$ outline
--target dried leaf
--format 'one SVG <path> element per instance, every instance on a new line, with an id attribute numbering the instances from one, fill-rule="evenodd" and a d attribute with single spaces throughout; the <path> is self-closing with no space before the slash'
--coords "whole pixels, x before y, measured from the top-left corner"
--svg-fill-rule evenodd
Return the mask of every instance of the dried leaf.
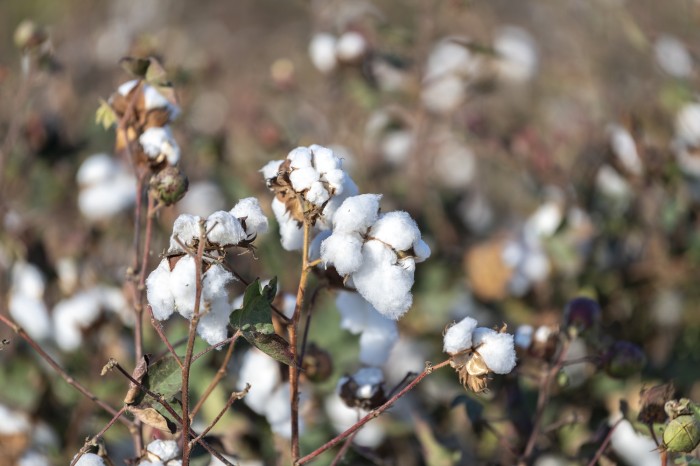
<path id="1" fill-rule="evenodd" d="M 177 430 L 177 425 L 165 416 L 157 411 L 154 407 L 148 406 L 143 407 L 137 406 L 132 406 L 128 408 L 136 418 L 145 424 L 163 431 L 169 432 L 173 435 Z"/>
<path id="2" fill-rule="evenodd" d="M 146 77 L 148 71 L 151 64 L 151 60 L 147 59 L 135 57 L 123 57 L 119 62 L 120 66 L 131 75 L 137 78 L 142 79 Z"/>
<path id="3" fill-rule="evenodd" d="M 144 384 L 144 378 L 148 372 L 149 355 L 144 355 L 132 373 L 132 377 L 138 382 Z M 141 394 L 141 390 L 138 385 L 137 385 L 130 381 L 128 392 L 124 399 L 125 404 L 129 405 L 138 403 L 144 397 L 139 395 Z"/>

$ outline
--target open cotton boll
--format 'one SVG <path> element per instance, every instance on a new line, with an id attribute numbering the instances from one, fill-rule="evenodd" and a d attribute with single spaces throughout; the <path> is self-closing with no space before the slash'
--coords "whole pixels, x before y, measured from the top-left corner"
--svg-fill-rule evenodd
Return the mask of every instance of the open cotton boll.
<path id="1" fill-rule="evenodd" d="M 354 374 L 352 376 L 353 380 L 357 383 L 358 387 L 355 394 L 357 398 L 364 399 L 369 399 L 373 397 L 384 381 L 384 376 L 382 370 L 377 367 L 363 367 Z"/>
<path id="2" fill-rule="evenodd" d="M 305 197 L 309 202 L 315 206 L 320 207 L 331 197 L 329 193 L 324 186 L 320 181 L 315 181 L 310 187 L 306 193 Z"/>
<path id="3" fill-rule="evenodd" d="M 352 276 L 353 282 L 358 292 L 382 314 L 387 317 L 395 320 L 402 316 L 410 307 L 412 303 L 412 296 L 410 292 L 414 278 L 413 272 L 398 266 L 396 254 L 379 241 L 368 241 L 362 249 L 363 257 L 362 265 Z"/>
<path id="4" fill-rule="evenodd" d="M 373 366 L 381 366 L 386 363 L 393 347 L 398 339 L 398 330 L 396 327 L 396 322 L 385 318 L 390 325 L 378 328 L 368 328 L 363 331 L 360 337 L 359 344 L 360 350 L 359 359 L 362 364 Z"/>
<path id="5" fill-rule="evenodd" d="M 171 102 L 153 86 L 146 84 L 143 89 L 144 101 L 146 111 L 154 109 L 163 108 L 167 109 L 170 115 L 170 120 L 174 120 L 180 114 L 180 108 Z"/>
<path id="6" fill-rule="evenodd" d="M 369 412 L 358 408 L 351 408 L 346 405 L 338 395 L 332 394 L 325 399 L 324 403 L 324 407 L 329 418 L 336 432 L 340 433 L 353 425 Z M 353 443 L 362 446 L 370 448 L 378 447 L 387 435 L 380 420 L 376 420 L 364 425 L 361 429 L 357 431 L 353 437 Z"/>
<path id="7" fill-rule="evenodd" d="M 344 200 L 359 193 L 359 189 L 352 179 L 348 176 L 345 176 L 343 180 L 342 190 L 338 192 L 332 197 L 328 201 L 323 209 L 321 218 L 318 220 L 316 225 L 321 229 L 326 229 L 331 228 L 333 218 L 337 210 Z"/>
<path id="8" fill-rule="evenodd" d="M 303 246 L 303 230 L 297 221 L 291 218 L 284 204 L 276 197 L 274 197 L 271 206 L 279 225 L 282 246 L 285 250 L 289 251 L 300 250 Z"/>
<path id="9" fill-rule="evenodd" d="M 431 250 L 427 243 L 421 239 L 413 244 L 413 248 L 415 255 L 414 259 L 416 263 L 422 262 L 429 258 L 431 254 Z"/>
<path id="10" fill-rule="evenodd" d="M 320 179 L 320 175 L 316 169 L 310 166 L 306 167 L 303 167 L 292 170 L 289 176 L 290 181 L 295 191 L 301 192 L 311 188 L 312 184 Z"/>
<path id="11" fill-rule="evenodd" d="M 330 172 L 341 168 L 341 161 L 334 153 L 332 149 L 315 144 L 308 147 L 313 152 L 313 166 L 321 173 L 330 173 Z"/>
<path id="12" fill-rule="evenodd" d="M 75 466 L 106 466 L 104 459 L 98 455 L 91 453 L 84 453 L 78 460 L 75 464 Z"/>
<path id="13" fill-rule="evenodd" d="M 326 182 L 334 192 L 334 195 L 339 195 L 343 193 L 344 181 L 347 175 L 343 170 L 339 169 L 335 169 L 321 174 L 321 180 Z"/>
<path id="14" fill-rule="evenodd" d="M 425 107 L 432 112 L 439 114 L 448 114 L 454 111 L 461 106 L 466 97 L 466 89 L 461 77 L 451 74 L 449 74 L 429 81 L 425 83 L 421 91 L 421 100 Z M 411 133 L 410 145 L 412 148 L 414 140 Z"/>
<path id="15" fill-rule="evenodd" d="M 340 327 L 348 330 L 354 334 L 360 333 L 368 327 L 369 315 L 372 311 L 377 312 L 368 302 L 357 293 L 346 291 L 339 291 L 336 297 L 336 306 L 341 316 Z"/>
<path id="16" fill-rule="evenodd" d="M 245 232 L 248 238 L 260 234 L 266 233 L 269 227 L 267 218 L 264 214 L 257 199 L 253 197 L 242 199 L 231 209 L 230 213 L 241 221 L 242 224 L 245 224 Z"/>
<path id="17" fill-rule="evenodd" d="M 358 232 L 363 234 L 376 222 L 379 215 L 379 205 L 382 195 L 374 194 L 364 194 L 346 198 L 337 210 L 333 218 L 333 228 L 334 232 Z"/>
<path id="18" fill-rule="evenodd" d="M 289 401 L 290 391 L 290 387 L 288 381 L 278 387 L 272 392 L 267 401 L 264 414 L 273 432 L 284 438 L 291 438 L 291 409 Z"/>
<path id="19" fill-rule="evenodd" d="M 474 71 L 478 65 L 478 61 L 465 45 L 458 42 L 468 42 L 468 38 L 448 38 L 444 39 L 437 44 L 430 53 L 426 65 L 425 80 L 432 80 L 450 74 L 465 76 Z"/>
<path id="20" fill-rule="evenodd" d="M 168 319 L 175 310 L 175 299 L 170 286 L 170 277 L 171 273 L 168 259 L 162 259 L 157 268 L 150 273 L 146 280 L 147 300 L 152 310 L 155 319 L 161 321 Z"/>
<path id="21" fill-rule="evenodd" d="M 180 158 L 180 148 L 173 135 L 169 126 L 163 127 L 152 127 L 143 132 L 139 138 L 139 142 L 147 156 L 151 159 L 156 160 L 159 156 L 163 155 L 170 165 L 176 165 Z"/>
<path id="22" fill-rule="evenodd" d="M 227 297 L 223 296 L 209 302 L 205 307 L 207 308 L 204 314 L 200 319 L 197 328 L 197 332 L 205 341 L 211 345 L 215 345 L 223 341 L 227 338 L 227 326 L 233 308 L 229 303 Z"/>
<path id="23" fill-rule="evenodd" d="M 693 147 L 700 146 L 700 103 L 688 103 L 681 108 L 676 117 L 675 126 L 676 136 L 685 144 Z"/>
<path id="24" fill-rule="evenodd" d="M 309 260 L 314 261 L 321 258 L 321 248 L 322 244 L 327 238 L 331 236 L 332 232 L 331 230 L 322 230 L 315 236 L 311 242 L 309 249 Z"/>
<path id="25" fill-rule="evenodd" d="M 334 266 L 339 274 L 343 276 L 348 275 L 358 270 L 362 264 L 363 257 L 362 252 L 363 241 L 359 234 L 355 233 L 334 233 L 321 244 L 321 259 L 326 265 L 330 264 Z"/>
<path id="26" fill-rule="evenodd" d="M 473 346 L 480 355 L 490 370 L 495 373 L 500 374 L 505 374 L 510 373 L 516 364 L 516 358 L 513 335 L 505 333 L 500 333 L 488 328 L 481 327 L 474 330 L 472 337 L 472 342 Z"/>
<path id="27" fill-rule="evenodd" d="M 98 221 L 107 219 L 121 212 L 132 205 L 135 200 L 136 183 L 134 177 L 124 169 L 121 165 L 117 164 L 115 169 L 110 174 L 109 178 L 101 182 L 82 187 L 78 196 L 78 206 L 83 216 L 90 221 Z"/>
<path id="28" fill-rule="evenodd" d="M 30 336 L 36 340 L 42 340 L 51 336 L 51 323 L 46 305 L 43 300 L 28 295 L 17 293 L 11 291 L 8 305 L 10 314 L 17 324 L 25 330 Z"/>
<path id="29" fill-rule="evenodd" d="M 301 146 L 294 149 L 288 153 L 287 158 L 290 162 L 290 167 L 293 169 L 313 168 L 312 157 L 312 153 L 310 148 Z"/>
<path id="30" fill-rule="evenodd" d="M 684 44 L 674 36 L 663 34 L 654 42 L 654 54 L 657 64 L 668 74 L 676 78 L 687 78 L 691 76 L 693 72 L 693 61 L 691 56 Z"/>
<path id="31" fill-rule="evenodd" d="M 420 232 L 416 223 L 407 212 L 401 211 L 393 211 L 381 215 L 369 231 L 370 236 L 389 245 L 397 251 L 405 251 L 413 247 L 414 242 L 417 242 L 421 237 Z"/>
<path id="32" fill-rule="evenodd" d="M 78 185 L 82 187 L 102 183 L 110 179 L 115 171 L 119 169 L 119 164 L 111 157 L 107 154 L 103 153 L 99 153 L 91 156 L 84 160 L 80 166 L 77 173 L 76 178 Z"/>
<path id="33" fill-rule="evenodd" d="M 309 56 L 312 63 L 319 71 L 325 74 L 334 70 L 337 66 L 336 49 L 337 38 L 329 33 L 316 33 L 313 37 L 309 45 Z"/>
<path id="34" fill-rule="evenodd" d="M 180 450 L 176 441 L 172 440 L 162 440 L 158 439 L 151 442 L 147 447 L 147 458 L 153 460 L 159 460 L 162 462 L 166 462 L 177 457 L 180 453 Z M 150 456 L 155 454 L 155 457 Z"/>
<path id="35" fill-rule="evenodd" d="M 276 178 L 279 172 L 280 167 L 283 162 L 282 160 L 274 160 L 269 162 L 265 165 L 259 171 L 262 173 L 265 180 Z"/>
<path id="36" fill-rule="evenodd" d="M 449 327 L 444 336 L 444 340 L 443 351 L 450 354 L 454 354 L 472 347 L 472 334 L 477 325 L 477 321 L 470 317 L 466 317 L 459 322 Z"/>
<path id="37" fill-rule="evenodd" d="M 657 466 L 661 464 L 659 450 L 656 444 L 651 438 L 637 432 L 628 420 L 622 420 L 611 433 L 610 441 L 612 449 L 622 462 L 628 466 Z M 617 420 L 610 419 L 610 425 L 614 424 Z"/>
<path id="38" fill-rule="evenodd" d="M 360 59 L 365 53 L 368 47 L 366 39 L 359 33 L 355 31 L 348 31 L 341 35 L 336 44 L 336 57 L 342 61 L 349 62 L 354 62 Z"/>
<path id="39" fill-rule="evenodd" d="M 172 269 L 170 276 L 170 288 L 173 295 L 175 305 L 175 309 L 182 317 L 191 320 L 194 310 L 196 289 L 195 258 L 191 256 L 187 255 L 180 258 Z"/>
<path id="40" fill-rule="evenodd" d="M 64 351 L 72 351 L 78 348 L 82 342 L 82 334 L 81 330 L 88 327 L 97 320 L 100 314 L 100 304 L 97 295 L 93 293 L 81 292 L 68 299 L 65 299 L 56 304 L 53 310 L 53 320 L 54 338 L 58 346 Z"/>
<path id="41" fill-rule="evenodd" d="M 207 240 L 212 244 L 216 244 L 222 246 L 229 246 L 236 245 L 245 240 L 247 236 L 239 220 L 229 212 L 223 211 L 217 211 L 209 216 L 206 222 L 205 229 L 207 232 Z"/>
<path id="42" fill-rule="evenodd" d="M 513 26 L 506 26 L 499 30 L 494 41 L 494 48 L 499 56 L 496 64 L 499 77 L 506 80 L 516 82 L 523 82 L 532 78 L 537 70 L 538 62 L 538 53 L 535 41 L 527 31 L 521 28 Z"/>
<path id="43" fill-rule="evenodd" d="M 186 252 L 180 244 L 190 247 L 199 239 L 201 230 L 199 223 L 201 218 L 197 216 L 188 214 L 182 214 L 177 217 L 173 225 L 173 231 L 171 235 L 170 244 L 168 252 Z"/>
<path id="44" fill-rule="evenodd" d="M 243 390 L 246 386 L 246 384 L 250 384 L 250 390 L 243 399 L 246 404 L 254 411 L 259 414 L 264 414 L 266 409 L 268 398 L 274 389 L 280 382 L 280 377 L 279 366 L 277 362 L 258 349 L 252 348 L 243 356 L 236 386 L 238 390 Z"/>
<path id="45" fill-rule="evenodd" d="M 626 129 L 619 125 L 614 124 L 608 126 L 608 131 L 610 139 L 610 143 L 614 154 L 623 167 L 634 175 L 642 175 L 644 170 L 642 163 L 637 150 L 636 144 L 630 133 Z"/>

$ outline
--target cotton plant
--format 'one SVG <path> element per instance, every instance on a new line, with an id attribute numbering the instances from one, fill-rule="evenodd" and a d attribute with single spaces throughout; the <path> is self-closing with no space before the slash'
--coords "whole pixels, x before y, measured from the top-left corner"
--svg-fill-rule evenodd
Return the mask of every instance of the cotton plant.
<path id="1" fill-rule="evenodd" d="M 167 320 L 175 311 L 188 320 L 193 320 L 196 306 L 196 269 L 199 265 L 194 254 L 200 244 L 207 256 L 202 265 L 202 289 L 197 328 L 199 335 L 210 344 L 216 344 L 226 339 L 228 321 L 233 308 L 230 302 L 228 287 L 235 279 L 233 274 L 218 260 L 227 248 L 236 247 L 248 248 L 258 235 L 267 232 L 268 222 L 255 198 L 241 199 L 230 211 L 217 211 L 205 219 L 194 215 L 182 214 L 175 220 L 167 254 L 146 280 L 147 298 L 155 319 L 159 321 Z"/>
<path id="2" fill-rule="evenodd" d="M 322 242 L 320 252 L 322 262 L 327 266 L 332 265 L 339 274 L 346 279 L 347 284 L 353 287 L 383 316 L 396 320 L 406 313 L 412 304 L 412 296 L 410 292 L 414 279 L 415 264 L 426 260 L 430 255 L 430 248 L 422 239 L 416 223 L 406 212 L 396 211 L 385 213 L 379 213 L 380 194 L 365 194 L 347 198 L 334 215 L 332 234 Z"/>
<path id="3" fill-rule="evenodd" d="M 477 327 L 477 321 L 469 316 L 451 326 L 446 330 L 443 341 L 443 351 L 451 356 L 450 365 L 457 371 L 461 383 L 467 388 L 478 393 L 487 389 L 488 378 L 491 373 L 502 374 L 508 374 L 513 370 L 516 364 L 516 355 L 513 335 L 506 333 L 504 328 L 499 331 L 484 327 Z"/>

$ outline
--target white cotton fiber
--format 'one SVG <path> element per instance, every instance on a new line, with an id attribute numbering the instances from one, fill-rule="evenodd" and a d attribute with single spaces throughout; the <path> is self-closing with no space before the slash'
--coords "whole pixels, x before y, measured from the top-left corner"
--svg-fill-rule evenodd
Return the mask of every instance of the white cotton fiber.
<path id="1" fill-rule="evenodd" d="M 321 218 L 317 222 L 317 226 L 321 229 L 327 229 L 331 228 L 333 218 L 336 211 L 339 207 L 348 197 L 358 195 L 359 189 L 352 179 L 348 176 L 344 176 L 342 191 L 332 197 L 326 204 L 323 210 Z"/>
<path id="2" fill-rule="evenodd" d="M 655 443 L 651 438 L 636 432 L 630 421 L 622 420 L 618 426 L 612 431 L 610 441 L 612 449 L 617 456 L 625 464 L 629 466 L 656 466 L 661 464 L 659 449 Z M 611 425 L 614 420 L 611 419 Z"/>
<path id="3" fill-rule="evenodd" d="M 121 95 L 125 97 L 135 88 L 139 81 L 134 79 L 126 82 L 122 84 L 118 87 L 117 92 Z"/>
<path id="4" fill-rule="evenodd" d="M 287 438 L 291 438 L 291 411 L 289 399 L 290 399 L 290 387 L 288 382 L 280 385 L 272 392 L 267 401 L 264 414 L 273 432 L 282 437 Z"/>
<path id="5" fill-rule="evenodd" d="M 52 315 L 53 319 L 54 338 L 61 349 L 65 351 L 72 351 L 78 348 L 82 342 L 82 334 L 81 329 L 86 328 L 96 321 L 100 314 L 100 304 L 98 298 L 95 293 L 81 292 L 70 298 L 61 301 L 54 307 Z"/>
<path id="6" fill-rule="evenodd" d="M 119 167 L 118 163 L 111 157 L 107 154 L 103 153 L 98 153 L 89 157 L 82 162 L 76 176 L 78 184 L 82 187 L 102 183 L 109 179 Z"/>
<path id="7" fill-rule="evenodd" d="M 280 167 L 283 161 L 281 160 L 275 160 L 267 163 L 260 171 L 262 173 L 265 180 L 276 178 L 279 172 Z"/>
<path id="8" fill-rule="evenodd" d="M 197 332 L 201 338 L 211 345 L 217 344 L 225 340 L 228 335 L 227 330 L 227 326 L 229 322 L 229 318 L 233 308 L 229 303 L 226 296 L 221 296 L 216 299 L 206 302 L 202 307 L 203 314 L 199 321 L 197 328 Z"/>
<path id="9" fill-rule="evenodd" d="M 353 282 L 359 293 L 377 309 L 383 315 L 392 319 L 398 319 L 409 309 L 412 303 L 412 296 L 410 292 L 414 278 L 413 272 L 404 269 L 397 264 L 397 255 L 383 244 L 377 241 L 367 241 L 363 248 L 363 265 L 352 276 Z"/>
<path id="10" fill-rule="evenodd" d="M 139 138 L 139 142 L 147 156 L 151 159 L 157 159 L 161 154 L 165 156 L 170 165 L 176 165 L 180 158 L 180 149 L 169 126 L 163 127 L 152 127 L 143 132 Z"/>
<path id="11" fill-rule="evenodd" d="M 272 202 L 272 209 L 279 224 L 281 243 L 284 249 L 288 251 L 300 250 L 303 246 L 303 230 L 297 221 L 291 218 L 284 204 L 276 196 Z"/>
<path id="12" fill-rule="evenodd" d="M 513 335 L 506 333 L 500 333 L 488 328 L 481 327 L 474 330 L 472 337 L 472 342 L 473 346 L 480 355 L 490 370 L 495 373 L 500 374 L 506 374 L 512 371 L 516 364 L 516 355 L 514 347 L 514 340 Z"/>
<path id="13" fill-rule="evenodd" d="M 370 230 L 370 236 L 388 244 L 397 251 L 405 251 L 413 247 L 413 244 L 419 240 L 421 236 L 416 222 L 412 219 L 408 213 L 401 211 L 393 211 L 381 215 Z"/>
<path id="14" fill-rule="evenodd" d="M 315 144 L 308 147 L 313 152 L 313 163 L 316 169 L 321 173 L 327 173 L 341 168 L 341 162 L 335 155 L 332 149 Z"/>
<path id="15" fill-rule="evenodd" d="M 700 146 L 700 103 L 691 102 L 684 105 L 677 114 L 675 122 L 675 126 L 676 136 L 684 143 L 690 146 Z"/>
<path id="16" fill-rule="evenodd" d="M 431 250 L 427 243 L 421 239 L 413 244 L 413 247 L 415 255 L 414 259 L 416 263 L 422 262 L 429 258 L 431 254 Z"/>
<path id="17" fill-rule="evenodd" d="M 196 283 L 195 268 L 195 258 L 191 256 L 187 255 L 180 258 L 175 265 L 170 275 L 170 288 L 174 298 L 175 310 L 186 319 L 190 320 L 194 312 Z"/>
<path id="18" fill-rule="evenodd" d="M 0 435 L 12 435 L 26 433 L 31 429 L 31 425 L 28 416 L 24 413 L 12 410 L 1 404 L 0 405 Z"/>
<path id="19" fill-rule="evenodd" d="M 333 35 L 326 33 L 316 33 L 313 37 L 309 45 L 309 55 L 312 63 L 321 73 L 328 73 L 335 69 L 337 65 L 336 55 L 335 51 L 337 39 Z"/>
<path id="20" fill-rule="evenodd" d="M 175 301 L 171 290 L 170 279 L 170 273 L 168 259 L 162 259 L 157 268 L 150 273 L 146 281 L 147 299 L 152 309 L 155 319 L 161 321 L 168 319 L 175 309 Z"/>
<path id="21" fill-rule="evenodd" d="M 313 261 L 321 258 L 321 245 L 327 238 L 331 236 L 332 232 L 331 230 L 323 230 L 316 235 L 311 242 L 309 249 L 309 260 Z"/>
<path id="22" fill-rule="evenodd" d="M 454 354 L 469 348 L 472 346 L 472 334 L 477 325 L 477 321 L 470 317 L 465 317 L 464 319 L 448 328 L 444 336 L 444 342 L 443 351 L 450 354 Z"/>
<path id="23" fill-rule="evenodd" d="M 245 240 L 247 236 L 239 220 L 229 212 L 223 211 L 217 211 L 210 215 L 207 220 L 205 227 L 209 243 L 221 246 L 231 246 L 236 245 Z"/>
<path id="24" fill-rule="evenodd" d="M 112 174 L 109 180 L 82 188 L 79 193 L 78 198 L 78 206 L 83 216 L 90 221 L 98 221 L 107 219 L 123 211 L 134 203 L 135 197 L 136 184 L 133 176 L 125 172 L 120 168 L 118 172 Z"/>
<path id="25" fill-rule="evenodd" d="M 177 442 L 173 440 L 153 440 L 147 447 L 147 451 L 155 455 L 160 461 L 165 462 L 175 458 L 179 455 L 179 448 Z"/>
<path id="26" fill-rule="evenodd" d="M 335 195 L 339 195 L 343 193 L 345 181 L 347 174 L 343 170 L 339 169 L 335 169 L 321 174 L 321 180 L 327 182 L 334 192 Z"/>
<path id="27" fill-rule="evenodd" d="M 79 459 L 74 466 L 105 466 L 106 464 L 103 459 L 103 458 L 98 455 L 91 453 L 84 453 Z"/>
<path id="28" fill-rule="evenodd" d="M 328 192 L 321 181 L 316 181 L 312 183 L 305 195 L 306 200 L 315 206 L 320 207 L 327 201 L 329 200 L 330 196 L 329 192 Z"/>
<path id="29" fill-rule="evenodd" d="M 185 252 L 180 243 L 189 247 L 193 246 L 194 242 L 198 240 L 200 236 L 200 227 L 199 225 L 200 217 L 188 214 L 181 214 L 175 221 L 173 225 L 173 230 L 170 241 L 169 252 Z M 179 239 L 179 244 L 178 242 L 175 238 Z"/>
<path id="30" fill-rule="evenodd" d="M 17 293 L 11 290 L 9 300 L 9 313 L 18 325 L 24 329 L 34 340 L 42 340 L 48 338 L 51 334 L 51 323 L 46 305 L 43 300 L 28 295 Z"/>
<path id="31" fill-rule="evenodd" d="M 261 208 L 258 200 L 252 196 L 248 198 L 242 199 L 231 209 L 230 213 L 241 221 L 241 223 L 245 223 L 245 229 L 246 235 L 250 238 L 255 235 L 266 233 L 268 229 L 268 221 Z"/>
<path id="32" fill-rule="evenodd" d="M 333 218 L 333 229 L 337 232 L 359 232 L 363 234 L 378 220 L 379 204 L 382 196 L 377 194 L 364 194 L 346 198 L 337 210 Z"/>
<path id="33" fill-rule="evenodd" d="M 148 110 L 160 108 L 167 108 L 171 106 L 170 101 L 166 98 L 154 87 L 150 85 L 145 84 L 143 88 L 144 102 L 145 109 Z"/>
<path id="34" fill-rule="evenodd" d="M 293 169 L 289 175 L 289 178 L 295 191 L 301 192 L 310 188 L 313 183 L 319 180 L 319 173 L 311 166 Z"/>
<path id="35" fill-rule="evenodd" d="M 527 349 L 531 346 L 533 339 L 534 328 L 530 325 L 520 325 L 516 330 L 514 337 L 514 342 L 515 346 L 523 349 Z"/>
<path id="36" fill-rule="evenodd" d="M 312 154 L 309 148 L 305 147 L 298 147 L 289 152 L 286 158 L 290 160 L 290 167 L 293 169 L 299 169 L 303 168 L 312 167 Z"/>
<path id="37" fill-rule="evenodd" d="M 354 424 L 369 412 L 358 408 L 351 408 L 346 405 L 338 395 L 333 394 L 325 399 L 324 406 L 327 413 L 336 432 L 343 432 Z M 386 436 L 386 432 L 380 420 L 376 420 L 364 425 L 361 429 L 357 431 L 353 438 L 353 443 L 370 448 L 374 448 L 380 445 Z"/>
<path id="38" fill-rule="evenodd" d="M 321 259 L 327 265 L 333 265 L 341 276 L 345 276 L 358 270 L 363 263 L 362 248 L 363 242 L 361 237 L 356 233 L 334 233 L 321 244 Z"/>
<path id="39" fill-rule="evenodd" d="M 398 339 L 398 331 L 396 327 L 396 322 L 388 319 L 385 319 L 393 325 L 392 331 L 387 331 L 386 328 L 370 328 L 363 331 L 360 337 L 359 344 L 360 349 L 359 358 L 361 363 L 372 366 L 382 366 L 388 360 L 391 350 Z"/>
<path id="40" fill-rule="evenodd" d="M 363 367 L 354 374 L 352 376 L 353 380 L 357 383 L 358 387 L 355 394 L 358 398 L 371 399 L 384 381 L 384 376 L 382 370 L 377 367 Z"/>
<path id="41" fill-rule="evenodd" d="M 372 308 L 370 304 L 357 293 L 345 291 L 341 291 L 337 293 L 336 302 L 336 306 L 341 316 L 341 320 L 340 324 L 341 328 L 349 330 L 351 333 L 356 334 L 360 333 L 367 328 L 368 318 L 369 313 Z"/>
<path id="42" fill-rule="evenodd" d="M 246 404 L 254 411 L 259 414 L 264 414 L 266 409 L 268 399 L 274 389 L 280 383 L 280 377 L 279 366 L 276 361 L 259 350 L 252 348 L 243 356 L 236 386 L 238 390 L 243 390 L 247 382 L 251 386 L 249 392 L 243 399 Z"/>

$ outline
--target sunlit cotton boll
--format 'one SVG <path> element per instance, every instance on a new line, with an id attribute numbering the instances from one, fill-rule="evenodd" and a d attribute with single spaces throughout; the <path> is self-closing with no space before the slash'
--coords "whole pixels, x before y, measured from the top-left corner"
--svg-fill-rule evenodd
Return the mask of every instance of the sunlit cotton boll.
<path id="1" fill-rule="evenodd" d="M 477 321 L 470 317 L 466 317 L 459 322 L 449 327 L 445 333 L 443 341 L 444 340 L 443 351 L 450 354 L 454 354 L 472 347 L 472 335 L 477 325 Z"/>
<path id="2" fill-rule="evenodd" d="M 500 333 L 492 329 L 481 327 L 474 330 L 472 337 L 472 342 L 473 346 L 491 371 L 498 374 L 506 374 L 512 371 L 516 364 L 516 355 L 514 347 L 514 339 L 513 335 L 506 333 Z"/>
<path id="3" fill-rule="evenodd" d="M 173 135 L 172 131 L 168 125 L 164 127 L 152 127 L 143 132 L 139 138 L 139 142 L 147 156 L 152 160 L 159 161 L 162 157 L 171 165 L 176 165 L 180 158 L 180 149 L 178 144 Z"/>
<path id="4" fill-rule="evenodd" d="M 353 425 L 369 412 L 358 408 L 351 408 L 346 405 L 338 395 L 332 394 L 325 399 L 324 406 L 327 414 L 336 432 L 340 433 Z M 386 432 L 380 420 L 376 420 L 366 424 L 358 431 L 353 438 L 353 443 L 362 446 L 370 448 L 376 448 L 383 442 L 386 436 Z"/>
<path id="5" fill-rule="evenodd" d="M 312 63 L 319 71 L 325 74 L 329 73 L 337 67 L 336 48 L 337 40 L 335 36 L 327 33 L 316 33 L 313 37 L 309 45 L 309 56 Z"/>
<path id="6" fill-rule="evenodd" d="M 105 220 L 128 208 L 134 203 L 136 186 L 134 177 L 122 165 L 107 154 L 96 154 L 86 159 L 78 170 L 77 179 L 80 189 L 78 197 L 78 203 L 80 211 L 88 220 L 95 221 Z"/>
<path id="7" fill-rule="evenodd" d="M 245 227 L 245 232 L 248 238 L 249 239 L 260 234 L 266 233 L 268 229 L 268 221 L 261 208 L 259 202 L 256 198 L 251 197 L 242 199 L 231 209 L 230 213 L 241 221 L 241 222 Z"/>
<path id="8" fill-rule="evenodd" d="M 525 30 L 521 28 L 513 26 L 507 26 L 498 30 L 494 42 L 494 48 L 498 55 L 496 63 L 497 72 L 499 77 L 504 80 L 517 83 L 528 81 L 533 77 L 537 70 L 538 64 L 538 53 L 536 43 L 530 34 Z"/>
<path id="9" fill-rule="evenodd" d="M 675 37 L 667 34 L 661 34 L 654 43 L 654 55 L 656 62 L 665 73 L 676 78 L 690 78 L 693 72 L 693 64 L 692 57 L 683 43 Z"/>
<path id="10" fill-rule="evenodd" d="M 194 215 L 205 218 L 209 216 L 213 212 L 224 209 L 226 205 L 225 199 L 219 187 L 215 183 L 207 181 L 199 181 L 190 185 L 183 199 L 176 204 L 179 213 L 185 213 Z"/>
<path id="11" fill-rule="evenodd" d="M 45 284 L 45 278 L 39 269 L 34 265 L 24 262 L 16 262 L 12 270 L 12 284 L 9 295 L 9 301 L 8 305 L 10 314 L 17 323 L 34 339 L 41 340 L 48 338 L 51 334 L 51 323 L 47 309 L 43 299 Z"/>
<path id="12" fill-rule="evenodd" d="M 613 431 L 610 438 L 611 448 L 626 466 L 657 466 L 661 464 L 659 450 L 652 439 L 635 431 L 634 427 L 626 420 L 622 420 Z M 613 418 L 609 424 L 614 424 Z"/>

